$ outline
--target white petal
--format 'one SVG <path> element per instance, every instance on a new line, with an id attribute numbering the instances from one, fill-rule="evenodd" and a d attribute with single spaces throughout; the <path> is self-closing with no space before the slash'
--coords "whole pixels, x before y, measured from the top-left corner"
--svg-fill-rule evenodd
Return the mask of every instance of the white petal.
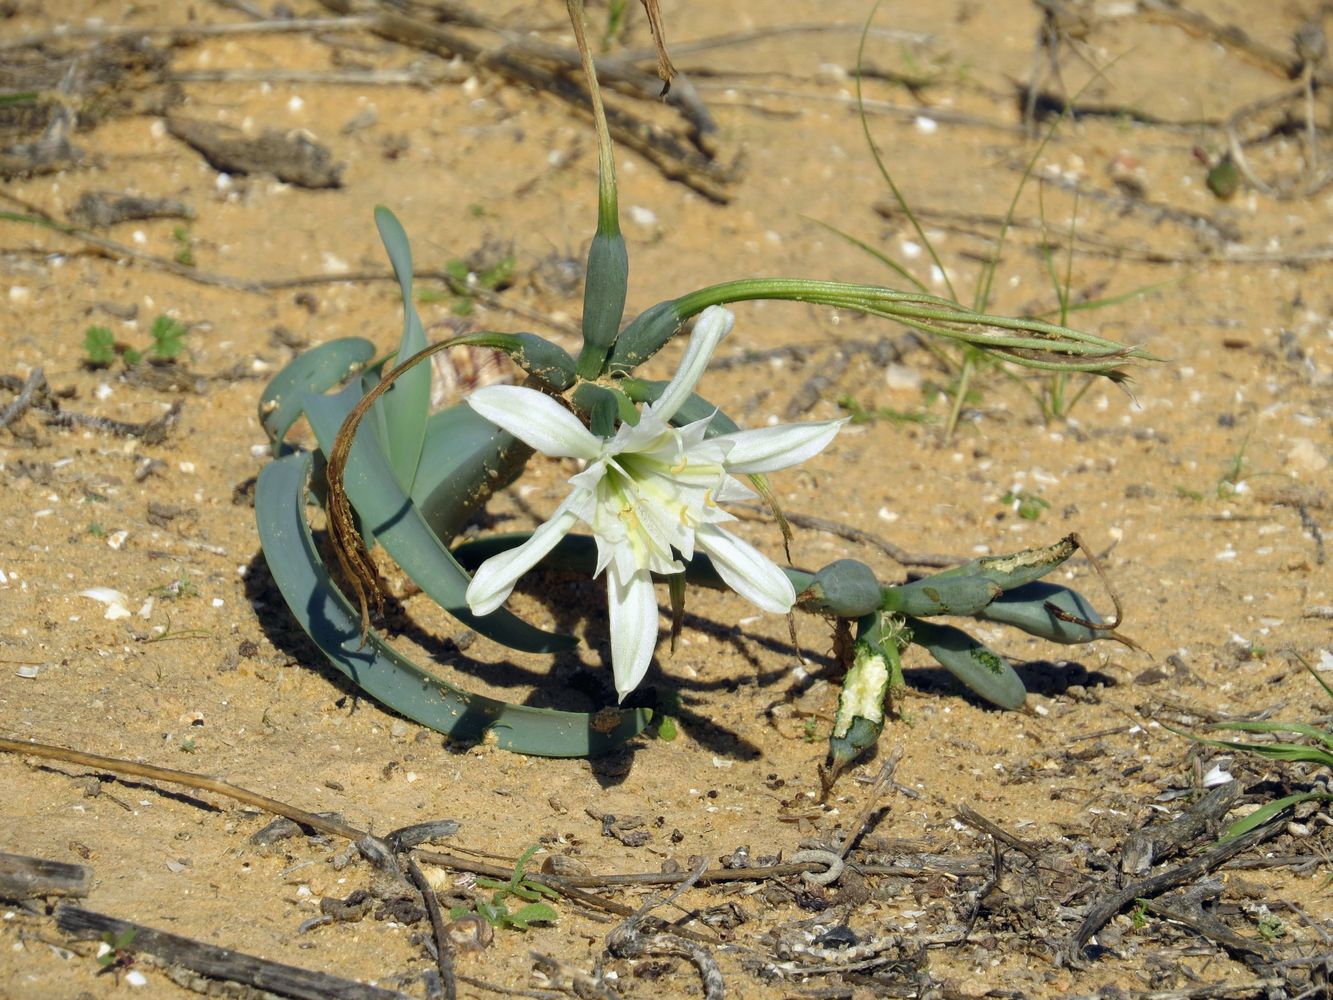
<path id="1" fill-rule="evenodd" d="M 577 457 L 591 460 L 599 456 L 604 441 L 583 426 L 575 416 L 550 397 L 540 392 L 525 387 L 493 385 L 480 388 L 467 397 L 466 402 L 479 414 L 543 454 L 553 457 Z"/>
<path id="2" fill-rule="evenodd" d="M 765 473 L 787 468 L 805 461 L 819 452 L 828 445 L 846 420 L 773 426 L 721 435 L 713 439 L 733 445 L 726 458 L 727 471 L 733 474 Z"/>
<path id="3" fill-rule="evenodd" d="M 613 564 L 608 575 L 608 588 L 613 672 L 618 696 L 622 701 L 642 680 L 650 664 L 656 647 L 658 631 L 658 608 L 651 577 L 646 568 L 637 569 L 622 580 L 618 567 Z"/>
<path id="4" fill-rule="evenodd" d="M 713 499 L 717 504 L 751 500 L 760 495 L 731 476 L 726 476 L 714 495 Z"/>
<path id="5" fill-rule="evenodd" d="M 734 323 L 734 315 L 722 307 L 713 306 L 704 310 L 697 319 L 679 369 L 656 402 L 651 405 L 651 412 L 664 422 L 669 421 L 688 399 L 707 367 L 717 346 L 730 331 Z"/>
<path id="6" fill-rule="evenodd" d="M 518 579 L 539 562 L 576 525 L 578 518 L 569 510 L 570 500 L 565 500 L 546 523 L 538 527 L 524 543 L 517 547 L 486 560 L 478 569 L 466 591 L 466 600 L 474 614 L 484 615 L 496 610 L 510 595 Z"/>
<path id="7" fill-rule="evenodd" d="M 729 587 L 748 600 L 765 611 L 784 614 L 790 611 L 796 597 L 793 585 L 780 568 L 750 544 L 722 529 L 706 523 L 697 529 L 696 542 L 699 548 L 710 556 L 719 574 Z"/>

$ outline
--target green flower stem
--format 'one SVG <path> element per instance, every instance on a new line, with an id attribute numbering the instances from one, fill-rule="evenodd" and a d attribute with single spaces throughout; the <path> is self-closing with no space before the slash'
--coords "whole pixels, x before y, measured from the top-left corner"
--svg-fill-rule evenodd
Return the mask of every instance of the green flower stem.
<path id="1" fill-rule="evenodd" d="M 597 137 L 599 164 L 598 227 L 590 247 L 586 274 L 582 328 L 584 344 L 577 361 L 577 374 L 581 379 L 594 380 L 602 373 L 608 353 L 616 338 L 623 315 L 628 283 L 628 254 L 618 221 L 618 201 L 613 148 L 594 64 L 586 36 L 584 0 L 566 0 L 588 88 Z"/>

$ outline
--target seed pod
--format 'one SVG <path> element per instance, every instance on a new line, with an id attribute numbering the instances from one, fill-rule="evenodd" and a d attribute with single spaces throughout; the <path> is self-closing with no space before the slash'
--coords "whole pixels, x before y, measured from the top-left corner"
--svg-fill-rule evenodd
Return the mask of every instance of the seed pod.
<path id="1" fill-rule="evenodd" d="M 901 652 L 910 640 L 902 617 L 882 611 L 877 611 L 860 619 L 852 652 L 852 664 L 845 677 L 829 742 L 828 764 L 820 773 L 826 794 L 839 773 L 863 752 L 874 746 L 883 729 L 886 706 L 893 693 L 904 686 L 901 664 Z M 840 629 L 846 630 L 846 622 L 839 622 Z"/>
<path id="2" fill-rule="evenodd" d="M 842 618 L 861 618 L 879 609 L 883 600 L 882 589 L 872 570 L 865 564 L 855 560 L 846 559 L 833 562 L 819 570 L 807 588 L 797 596 L 801 609 L 817 613 L 831 614 Z"/>
<path id="3" fill-rule="evenodd" d="M 1069 535 L 1052 545 L 1030 549 L 1008 555 L 982 557 L 936 575 L 933 580 L 962 576 L 982 576 L 996 583 L 1004 590 L 1016 588 L 1044 576 L 1073 555 L 1078 548 L 1075 535 Z"/>
<path id="4" fill-rule="evenodd" d="M 829 742 L 828 768 L 824 779 L 826 788 L 845 767 L 877 742 L 884 725 L 885 704 L 898 660 L 898 646 L 894 640 L 883 641 L 877 624 L 866 627 L 867 622 L 877 622 L 882 616 L 877 613 L 863 618 L 858 629 L 860 634 L 854 645 L 853 662 L 845 677 Z"/>
<path id="5" fill-rule="evenodd" d="M 666 342 L 680 330 L 687 317 L 678 312 L 676 300 L 668 300 L 657 304 L 644 311 L 627 325 L 615 342 L 607 367 L 611 373 L 628 373 L 654 355 Z"/>
<path id="6" fill-rule="evenodd" d="M 627 295 L 628 260 L 625 242 L 618 229 L 606 232 L 600 224 L 589 250 L 585 287 L 582 330 L 585 343 L 577 365 L 579 375 L 591 380 L 601 374 L 608 353 L 617 336 Z"/>
<path id="7" fill-rule="evenodd" d="M 960 629 L 917 619 L 908 619 L 908 625 L 912 634 L 912 641 L 920 645 L 961 682 L 984 699 L 1001 708 L 1017 709 L 1025 705 L 1026 691 L 1021 680 L 1006 660 Z"/>
<path id="8" fill-rule="evenodd" d="M 975 615 L 1003 593 L 1001 587 L 991 579 L 981 575 L 958 576 L 940 574 L 902 585 L 886 588 L 883 597 L 883 607 L 887 610 L 914 616 L 959 615 Z"/>
<path id="9" fill-rule="evenodd" d="M 1007 591 L 995 601 L 974 614 L 979 619 L 1015 626 L 1037 637 L 1064 644 L 1078 644 L 1111 637 L 1110 630 L 1094 628 L 1079 622 L 1066 620 L 1053 612 L 1052 608 L 1097 626 L 1104 620 L 1081 594 L 1066 587 L 1037 581 Z"/>
<path id="10" fill-rule="evenodd" d="M 575 376 L 575 361 L 563 348 L 532 333 L 519 333 L 511 336 L 519 343 L 516 350 L 509 350 L 512 360 L 524 370 L 558 392 L 562 392 L 574 384 Z"/>

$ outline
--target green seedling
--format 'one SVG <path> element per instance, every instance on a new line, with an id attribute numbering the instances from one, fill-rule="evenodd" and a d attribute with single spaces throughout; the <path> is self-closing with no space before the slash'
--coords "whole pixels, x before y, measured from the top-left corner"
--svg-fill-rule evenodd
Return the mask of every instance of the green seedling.
<path id="1" fill-rule="evenodd" d="M 609 51 L 615 42 L 619 40 L 626 25 L 626 17 L 629 7 L 630 0 L 608 0 L 605 25 L 601 37 L 600 44 L 602 51 Z"/>
<path id="2" fill-rule="evenodd" d="M 893 424 L 910 423 L 926 423 L 930 418 L 926 413 L 903 411 L 888 407 L 879 407 L 867 408 L 850 395 L 844 395 L 837 400 L 838 406 L 847 413 L 853 425 L 857 425 L 874 423 L 882 420 Z"/>
<path id="3" fill-rule="evenodd" d="M 84 333 L 85 362 L 89 367 L 98 368 L 108 367 L 117 360 L 118 355 L 115 337 L 111 330 L 102 326 L 89 326 Z"/>
<path id="4" fill-rule="evenodd" d="M 1261 912 L 1256 923 L 1256 928 L 1261 938 L 1271 943 L 1276 941 L 1286 935 L 1287 931 L 1285 923 L 1279 918 L 1264 907 Z"/>
<path id="5" fill-rule="evenodd" d="M 1308 723 L 1265 721 L 1229 721 L 1212 724 L 1211 729 L 1273 737 L 1286 733 L 1302 738 L 1305 742 L 1274 740 L 1267 742 L 1208 738 L 1166 726 L 1171 731 L 1202 744 L 1226 750 L 1251 754 L 1276 762 L 1307 763 L 1333 773 L 1333 729 Z M 1316 789 L 1290 794 L 1266 803 L 1228 827 L 1220 839 L 1224 841 L 1233 839 L 1262 825 L 1288 809 L 1305 802 L 1316 801 L 1333 802 L 1333 794 Z M 1333 687 L 1320 676 L 1306 659 L 1293 651 L 1292 655 L 1313 678 L 1333 704 Z"/>
<path id="6" fill-rule="evenodd" d="M 476 899 L 473 909 L 458 906 L 451 910 L 450 918 L 456 920 L 475 913 L 496 929 L 527 930 L 534 923 L 554 924 L 558 918 L 558 913 L 545 899 L 558 899 L 558 894 L 543 883 L 529 879 L 526 874 L 526 865 L 541 845 L 535 843 L 521 855 L 509 880 L 504 882 L 479 876 L 475 883 L 478 888 L 494 890 L 490 899 Z M 525 902 L 518 909 L 511 911 L 508 902 L 511 897 Z"/>
<path id="7" fill-rule="evenodd" d="M 150 589 L 148 594 L 170 600 L 199 596 L 199 592 L 196 586 L 186 577 L 179 577 L 166 584 Z"/>
<path id="8" fill-rule="evenodd" d="M 137 935 L 137 929 L 131 928 L 117 933 L 108 930 L 101 935 L 100 940 L 102 946 L 96 959 L 100 968 L 98 974 L 112 973 L 118 986 L 120 974 L 133 966 L 135 962 L 135 955 L 130 949 Z"/>
<path id="9" fill-rule="evenodd" d="M 1050 502 L 1040 495 L 1021 490 L 1016 491 L 1011 490 L 1006 492 L 999 498 L 1002 504 L 1012 507 L 1021 519 L 1032 521 L 1039 520 L 1043 512 L 1050 508 Z"/>
<path id="10" fill-rule="evenodd" d="M 1131 925 L 1135 930 L 1141 930 L 1148 926 L 1149 922 L 1149 905 L 1147 900 L 1142 898 L 1137 898 L 1135 904 L 1129 914 Z"/>
<path id="11" fill-rule="evenodd" d="M 90 326 L 85 330 L 83 345 L 85 353 L 85 364 L 91 368 L 107 368 L 119 360 L 128 367 L 138 365 L 146 358 L 152 362 L 173 362 L 185 349 L 184 339 L 188 332 L 188 327 L 174 318 L 160 314 L 154 321 L 149 332 L 151 342 L 143 351 L 120 343 L 108 328 L 101 326 Z"/>
<path id="12" fill-rule="evenodd" d="M 189 329 L 177 319 L 161 314 L 154 321 L 150 330 L 152 344 L 149 350 L 149 357 L 154 360 L 169 361 L 176 359 L 185 348 L 184 339 Z"/>
<path id="13" fill-rule="evenodd" d="M 472 314 L 479 292 L 499 292 L 512 283 L 516 264 L 515 257 L 509 253 L 475 271 L 466 261 L 459 259 L 449 261 L 445 266 L 447 291 L 424 290 L 418 294 L 418 300 L 422 305 L 440 301 L 451 301 L 451 312 L 459 316 L 467 316 Z"/>
<path id="14" fill-rule="evenodd" d="M 177 629 L 173 627 L 170 615 L 167 615 L 167 622 L 160 632 L 143 640 L 147 643 L 152 643 L 200 638 L 214 638 L 214 633 L 206 629 L 198 628 L 189 628 Z"/>
<path id="15" fill-rule="evenodd" d="M 188 226 L 178 225 L 172 229 L 172 239 L 178 245 L 173 259 L 179 264 L 186 267 L 194 267 L 196 263 L 193 249 L 194 243 Z"/>
<path id="16" fill-rule="evenodd" d="M 1062 587 L 1023 591 L 1078 550 L 1076 541 L 974 562 L 923 581 L 887 584 L 852 559 L 812 572 L 780 567 L 713 524 L 707 504 L 720 496 L 703 482 L 733 491 L 741 479 L 769 503 L 785 529 L 767 475 L 821 450 L 838 430 L 838 421 L 746 431 L 693 389 L 733 319 L 723 306 L 751 300 L 786 301 L 850 310 L 907 326 L 926 337 L 1044 372 L 1081 371 L 1123 381 L 1123 366 L 1144 352 L 1043 320 L 988 314 L 922 290 L 784 277 L 739 277 L 664 300 L 625 321 L 630 261 L 620 230 L 614 156 L 585 33 L 582 0 L 568 2 L 592 102 L 598 145 L 597 217 L 586 268 L 581 348 L 573 355 L 534 334 L 478 331 L 428 345 L 415 303 L 412 249 L 405 229 L 388 208 L 377 208 L 374 218 L 400 290 L 403 330 L 390 364 L 362 337 L 330 341 L 300 356 L 275 376 L 262 395 L 258 413 L 276 459 L 260 471 L 255 514 L 268 567 L 294 618 L 335 668 L 379 703 L 460 743 L 492 742 L 500 748 L 552 757 L 604 754 L 642 731 L 656 717 L 673 718 L 668 700 L 631 693 L 647 671 L 658 636 L 653 575 L 667 581 L 677 622 L 688 587 L 731 587 L 767 611 L 795 608 L 833 620 L 846 634 L 850 692 L 838 720 L 832 762 L 846 761 L 869 746 L 883 724 L 885 699 L 902 684 L 901 653 L 915 643 L 985 700 L 1010 708 L 1023 703 L 1023 686 L 1005 659 L 933 615 L 981 617 L 993 608 L 1017 628 L 1071 643 L 1118 637 L 1077 594 Z M 382 597 L 371 546 L 379 547 L 434 602 L 462 625 L 509 648 L 532 653 L 560 653 L 577 645 L 573 636 L 538 628 L 502 606 L 519 575 L 538 565 L 607 577 L 613 676 L 623 703 L 588 713 L 542 709 L 473 694 L 406 658 L 372 622 Z M 458 535 L 493 494 L 521 476 L 534 451 L 586 460 L 563 510 L 534 533 L 487 535 L 459 544 Z M 429 356 L 464 345 L 501 350 L 527 375 L 525 386 L 486 387 L 455 406 L 430 413 Z M 669 383 L 642 377 L 639 368 L 693 323 L 681 371 Z M 288 442 L 289 431 L 304 417 L 316 442 L 309 450 Z M 518 876 L 489 907 L 533 890 Z M 308 512 L 321 507 L 329 543 L 319 544 Z M 509 914 L 507 906 L 486 918 L 532 923 L 532 911 Z"/>

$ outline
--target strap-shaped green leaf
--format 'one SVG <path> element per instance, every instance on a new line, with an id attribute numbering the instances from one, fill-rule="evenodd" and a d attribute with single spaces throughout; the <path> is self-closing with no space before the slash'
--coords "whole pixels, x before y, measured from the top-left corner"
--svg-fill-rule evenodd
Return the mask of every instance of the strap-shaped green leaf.
<path id="1" fill-rule="evenodd" d="M 430 365 L 424 362 L 398 378 L 391 389 L 372 407 L 372 418 L 380 429 L 394 475 L 405 491 L 411 493 L 421 454 L 429 408 L 431 375 Z M 410 242 L 399 220 L 384 205 L 375 208 L 375 221 L 400 287 L 404 313 L 403 331 L 395 360 L 397 365 L 427 346 L 424 328 L 413 301 L 413 263 Z"/>
<path id="2" fill-rule="evenodd" d="M 447 544 L 496 490 L 502 489 L 517 477 L 532 450 L 462 403 L 433 414 L 428 423 L 426 440 L 412 498 L 435 533 Z"/>
<path id="3" fill-rule="evenodd" d="M 382 705 L 464 743 L 479 742 L 491 733 L 501 748 L 540 756 L 567 757 L 596 755 L 615 749 L 643 729 L 652 713 L 642 709 L 630 711 L 607 709 L 595 715 L 518 706 L 464 691 L 423 670 L 390 647 L 373 629 L 362 644 L 360 614 L 335 584 L 321 560 L 303 511 L 312 458 L 301 452 L 270 463 L 261 471 L 256 492 L 256 514 L 261 542 L 269 568 L 292 613 L 335 668 Z"/>
<path id="4" fill-rule="evenodd" d="M 411 579 L 440 606 L 474 630 L 512 648 L 530 652 L 555 652 L 574 648 L 575 639 L 539 630 L 503 608 L 487 616 L 473 615 L 465 599 L 470 578 L 428 524 L 421 511 L 399 486 L 374 435 L 361 430 L 353 443 L 343 479 L 347 497 L 372 534 Z M 353 384 L 338 394 L 306 397 L 306 414 L 326 454 L 348 412 L 360 397 L 360 387 Z"/>
<path id="5" fill-rule="evenodd" d="M 290 428 L 302 416 L 305 396 L 312 393 L 321 394 L 339 384 L 349 375 L 363 368 L 374 355 L 375 346 L 365 338 L 343 338 L 319 345 L 300 355 L 283 368 L 268 384 L 260 397 L 259 418 L 278 456 L 282 453 L 282 442 Z"/>
<path id="6" fill-rule="evenodd" d="M 1093 628 L 1078 622 L 1066 620 L 1053 612 L 1052 608 L 1095 625 L 1103 623 L 1100 615 L 1081 594 L 1064 586 L 1038 581 L 1007 590 L 993 602 L 973 614 L 979 619 L 1014 626 L 1040 638 L 1059 643 L 1078 644 L 1110 637 L 1108 630 Z"/>
<path id="7" fill-rule="evenodd" d="M 1020 709 L 1026 701 L 1026 690 L 1021 680 L 1006 659 L 961 630 L 950 626 L 908 617 L 907 622 L 912 634 L 912 641 L 926 649 L 935 659 L 961 682 L 984 699 L 999 707 L 1010 709 Z"/>
<path id="8" fill-rule="evenodd" d="M 1225 843 L 1263 825 L 1282 812 L 1291 807 L 1307 801 L 1333 801 L 1333 796 L 1323 793 L 1310 791 L 1294 793 L 1267 803 L 1233 823 L 1219 837 L 1219 843 Z"/>

